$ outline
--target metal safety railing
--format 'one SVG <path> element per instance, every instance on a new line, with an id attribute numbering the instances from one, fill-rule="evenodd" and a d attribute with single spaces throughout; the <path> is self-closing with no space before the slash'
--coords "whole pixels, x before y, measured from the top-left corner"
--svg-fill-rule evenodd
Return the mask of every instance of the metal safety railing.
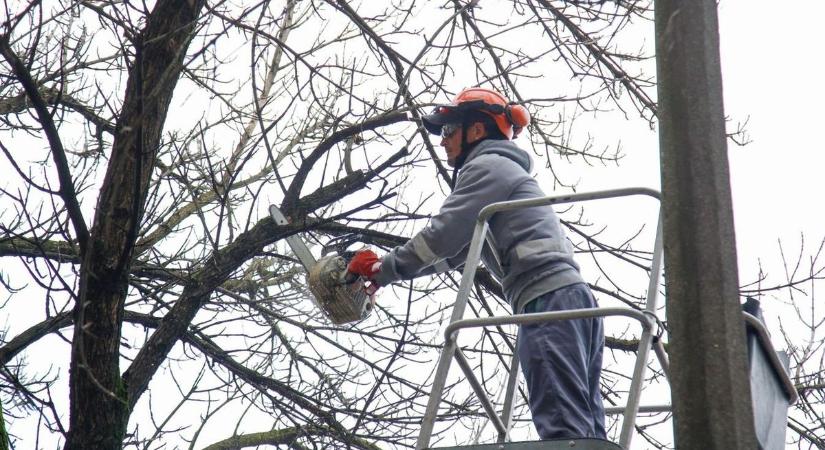
<path id="1" fill-rule="evenodd" d="M 626 188 L 610 190 L 495 203 L 482 209 L 476 222 L 450 322 L 445 331 L 446 340 L 437 364 L 430 395 L 415 449 L 426 449 L 429 445 L 450 366 L 453 359 L 457 361 L 497 431 L 499 442 L 508 442 L 512 420 L 512 414 L 519 369 L 518 356 L 514 353 L 509 370 L 502 413 L 498 414 L 479 381 L 473 373 L 469 362 L 457 344 L 457 336 L 460 329 L 468 328 L 531 323 L 554 320 L 565 320 L 597 317 L 622 316 L 634 319 L 640 323 L 642 330 L 627 403 L 623 410 L 624 416 L 619 445 L 623 448 L 628 448 L 631 441 L 650 349 L 653 348 L 666 374 L 668 363 L 662 343 L 656 338 L 658 323 L 656 315 L 662 260 L 662 227 L 661 216 L 658 221 L 651 267 L 651 275 L 644 307 L 640 310 L 629 308 L 595 308 L 470 319 L 462 320 L 489 227 L 488 221 L 496 213 L 515 209 L 638 195 L 648 196 L 660 200 L 660 195 L 657 191 L 646 188 Z"/>
<path id="2" fill-rule="evenodd" d="M 662 272 L 663 245 L 661 212 L 658 220 L 646 299 L 642 308 L 616 307 L 594 308 L 469 319 L 462 319 L 480 260 L 483 246 L 488 237 L 488 222 L 495 213 L 521 208 L 641 195 L 661 200 L 659 192 L 648 188 L 625 188 L 587 193 L 494 203 L 482 209 L 476 222 L 449 325 L 445 329 L 445 344 L 441 352 L 434 376 L 432 388 L 415 448 L 421 450 L 428 448 L 452 359 L 456 360 L 498 433 L 499 448 L 506 449 L 512 422 L 512 416 L 519 369 L 519 360 L 515 351 L 509 368 L 501 414 L 497 413 L 482 384 L 474 374 L 469 361 L 457 344 L 457 336 L 460 329 L 525 324 L 548 321 L 603 317 L 625 317 L 637 320 L 642 330 L 626 405 L 622 407 L 610 407 L 605 409 L 606 414 L 624 414 L 618 445 L 623 449 L 629 449 L 638 412 L 671 412 L 671 405 L 639 405 L 650 349 L 654 351 L 665 376 L 669 382 L 669 364 L 664 345 L 659 338 L 659 322 L 656 312 L 658 305 L 658 293 Z M 785 367 L 776 354 L 764 325 L 754 316 L 743 312 L 744 320 L 768 354 L 768 361 L 791 405 L 799 397 Z M 495 254 L 497 263 L 500 258 Z"/>

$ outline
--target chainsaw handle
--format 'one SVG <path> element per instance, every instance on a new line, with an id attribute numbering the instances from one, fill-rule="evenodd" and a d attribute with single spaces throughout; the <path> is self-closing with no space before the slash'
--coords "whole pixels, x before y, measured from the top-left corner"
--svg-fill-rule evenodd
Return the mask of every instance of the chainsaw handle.
<path id="1" fill-rule="evenodd" d="M 353 259 L 357 252 L 357 251 L 346 250 L 339 253 L 340 256 L 348 263 Z"/>
<path id="2" fill-rule="evenodd" d="M 351 284 L 357 281 L 359 277 L 359 275 L 348 271 L 349 270 L 344 270 L 341 275 L 342 275 L 341 280 L 342 284 Z"/>

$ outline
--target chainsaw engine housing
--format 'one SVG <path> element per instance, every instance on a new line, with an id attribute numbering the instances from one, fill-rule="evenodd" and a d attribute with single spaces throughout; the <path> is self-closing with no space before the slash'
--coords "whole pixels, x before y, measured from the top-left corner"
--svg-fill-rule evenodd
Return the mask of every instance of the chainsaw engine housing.
<path id="1" fill-rule="evenodd" d="M 308 285 L 318 304 L 333 324 L 339 325 L 362 320 L 370 314 L 373 304 L 373 298 L 365 292 L 363 279 L 358 278 L 353 281 L 347 280 L 347 263 L 344 258 L 336 254 L 330 254 L 321 258 L 308 272 Z"/>

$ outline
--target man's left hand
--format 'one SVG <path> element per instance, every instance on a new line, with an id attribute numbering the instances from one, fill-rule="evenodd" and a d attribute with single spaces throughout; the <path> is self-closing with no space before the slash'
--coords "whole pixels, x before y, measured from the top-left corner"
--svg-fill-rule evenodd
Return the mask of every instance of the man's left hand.
<path id="1" fill-rule="evenodd" d="M 373 294 L 380 286 L 374 280 L 375 275 L 380 271 L 381 260 L 372 250 L 364 249 L 356 252 L 355 256 L 350 261 L 347 268 L 349 272 L 359 275 L 370 281 L 370 282 L 367 288 L 369 294 Z"/>

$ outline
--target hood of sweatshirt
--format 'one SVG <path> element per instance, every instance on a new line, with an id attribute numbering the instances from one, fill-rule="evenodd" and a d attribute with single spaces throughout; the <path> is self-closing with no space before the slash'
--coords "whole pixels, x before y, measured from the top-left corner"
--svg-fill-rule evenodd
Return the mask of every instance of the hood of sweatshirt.
<path id="1" fill-rule="evenodd" d="M 497 154 L 512 160 L 522 167 L 528 174 L 532 168 L 532 162 L 528 153 L 518 147 L 514 142 L 507 140 L 496 140 L 488 139 L 481 142 L 475 146 L 470 154 L 467 158 L 464 164 L 468 164 L 475 159 L 486 154 Z"/>

